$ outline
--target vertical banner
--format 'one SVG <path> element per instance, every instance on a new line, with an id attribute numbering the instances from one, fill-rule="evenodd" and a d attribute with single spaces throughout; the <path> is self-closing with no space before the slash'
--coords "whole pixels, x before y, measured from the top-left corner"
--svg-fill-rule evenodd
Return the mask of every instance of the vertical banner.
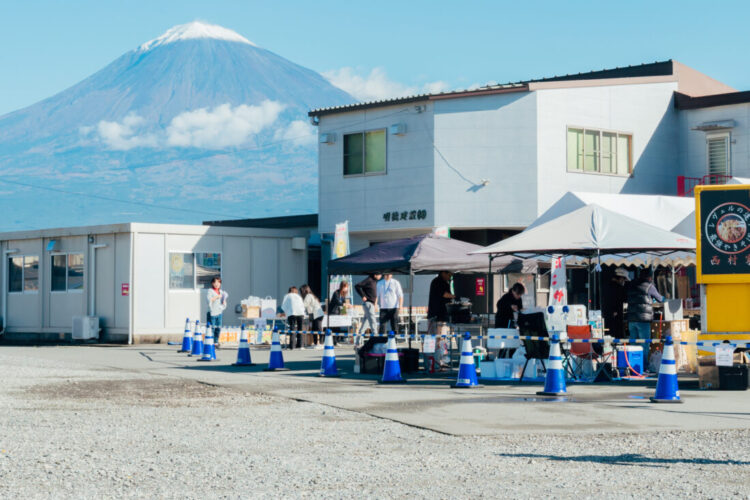
<path id="1" fill-rule="evenodd" d="M 348 221 L 336 224 L 332 251 L 331 259 L 335 259 L 347 256 L 350 252 L 350 245 L 348 227 Z M 341 275 L 334 275 L 330 277 L 330 285 L 328 297 L 331 297 L 335 291 L 339 288 L 341 281 L 348 281 L 350 291 L 349 298 L 351 301 L 353 286 L 351 276 Z"/>
<path id="2" fill-rule="evenodd" d="M 562 256 L 556 255 L 552 259 L 551 264 L 549 294 L 548 305 L 557 306 L 567 305 L 567 281 L 565 260 Z"/>
<path id="3" fill-rule="evenodd" d="M 485 278 L 483 277 L 478 277 L 475 281 L 475 295 L 478 296 L 484 296 L 485 294 Z"/>

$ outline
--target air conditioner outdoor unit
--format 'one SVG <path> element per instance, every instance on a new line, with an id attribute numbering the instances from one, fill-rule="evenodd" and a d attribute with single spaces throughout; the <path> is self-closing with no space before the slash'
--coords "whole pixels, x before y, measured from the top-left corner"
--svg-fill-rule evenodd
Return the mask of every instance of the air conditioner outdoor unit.
<path id="1" fill-rule="evenodd" d="M 72 340 L 81 340 L 98 339 L 99 335 L 99 318 L 94 316 L 74 316 L 72 326 Z"/>

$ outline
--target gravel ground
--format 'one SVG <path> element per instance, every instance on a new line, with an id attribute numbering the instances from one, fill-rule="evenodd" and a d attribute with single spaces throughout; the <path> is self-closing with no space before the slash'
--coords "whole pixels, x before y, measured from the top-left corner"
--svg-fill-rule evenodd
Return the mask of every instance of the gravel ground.
<path id="1" fill-rule="evenodd" d="M 0 354 L 0 491 L 0 498 L 194 498 L 293 497 L 357 498 L 576 497 L 665 497 L 750 498 L 750 430 L 660 433 L 475 437 L 449 436 L 322 405 L 294 401 L 184 380 L 113 370 L 98 371 L 74 365 Z"/>

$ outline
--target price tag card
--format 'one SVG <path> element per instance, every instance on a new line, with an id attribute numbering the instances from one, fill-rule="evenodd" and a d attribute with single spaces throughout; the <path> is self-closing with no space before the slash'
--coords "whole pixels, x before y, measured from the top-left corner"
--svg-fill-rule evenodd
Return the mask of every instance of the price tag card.
<path id="1" fill-rule="evenodd" d="M 735 349 L 733 346 L 726 344 L 728 345 L 720 345 L 716 346 L 716 366 L 733 366 L 733 354 Z"/>

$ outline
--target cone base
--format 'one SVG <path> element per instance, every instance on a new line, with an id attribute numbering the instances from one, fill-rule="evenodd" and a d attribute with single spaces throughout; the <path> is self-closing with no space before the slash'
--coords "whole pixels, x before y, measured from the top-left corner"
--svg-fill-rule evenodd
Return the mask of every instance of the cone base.
<path id="1" fill-rule="evenodd" d="M 481 384 L 472 385 L 460 384 L 458 384 L 454 383 L 450 385 L 451 388 L 468 389 L 478 388 L 482 388 L 485 386 Z"/>
<path id="2" fill-rule="evenodd" d="M 201 358 L 196 361 L 208 362 L 211 361 L 216 361 L 216 359 L 207 359 Z"/>
<path id="3" fill-rule="evenodd" d="M 403 380 L 386 381 L 378 380 L 378 384 L 382 384 L 386 385 L 391 384 L 404 384 L 408 381 L 401 379 Z"/>
<path id="4" fill-rule="evenodd" d="M 291 369 L 287 368 L 266 368 L 262 370 L 268 372 L 277 371 L 288 371 Z"/>
<path id="5" fill-rule="evenodd" d="M 680 404 L 684 402 L 680 399 L 658 399 L 654 397 L 650 397 L 652 398 L 649 398 L 652 403 L 665 403 Z"/>
<path id="6" fill-rule="evenodd" d="M 318 374 L 318 377 L 330 378 L 334 378 L 341 377 L 341 374 Z"/>
<path id="7" fill-rule="evenodd" d="M 256 364 L 251 362 L 249 363 L 234 363 L 230 366 L 255 366 Z"/>
<path id="8" fill-rule="evenodd" d="M 176 352 L 181 353 L 189 353 L 192 351 L 190 350 L 179 350 Z"/>
<path id="9" fill-rule="evenodd" d="M 569 394 L 566 392 L 550 392 L 540 391 L 535 393 L 537 394 L 535 395 L 546 396 L 565 396 Z"/>

